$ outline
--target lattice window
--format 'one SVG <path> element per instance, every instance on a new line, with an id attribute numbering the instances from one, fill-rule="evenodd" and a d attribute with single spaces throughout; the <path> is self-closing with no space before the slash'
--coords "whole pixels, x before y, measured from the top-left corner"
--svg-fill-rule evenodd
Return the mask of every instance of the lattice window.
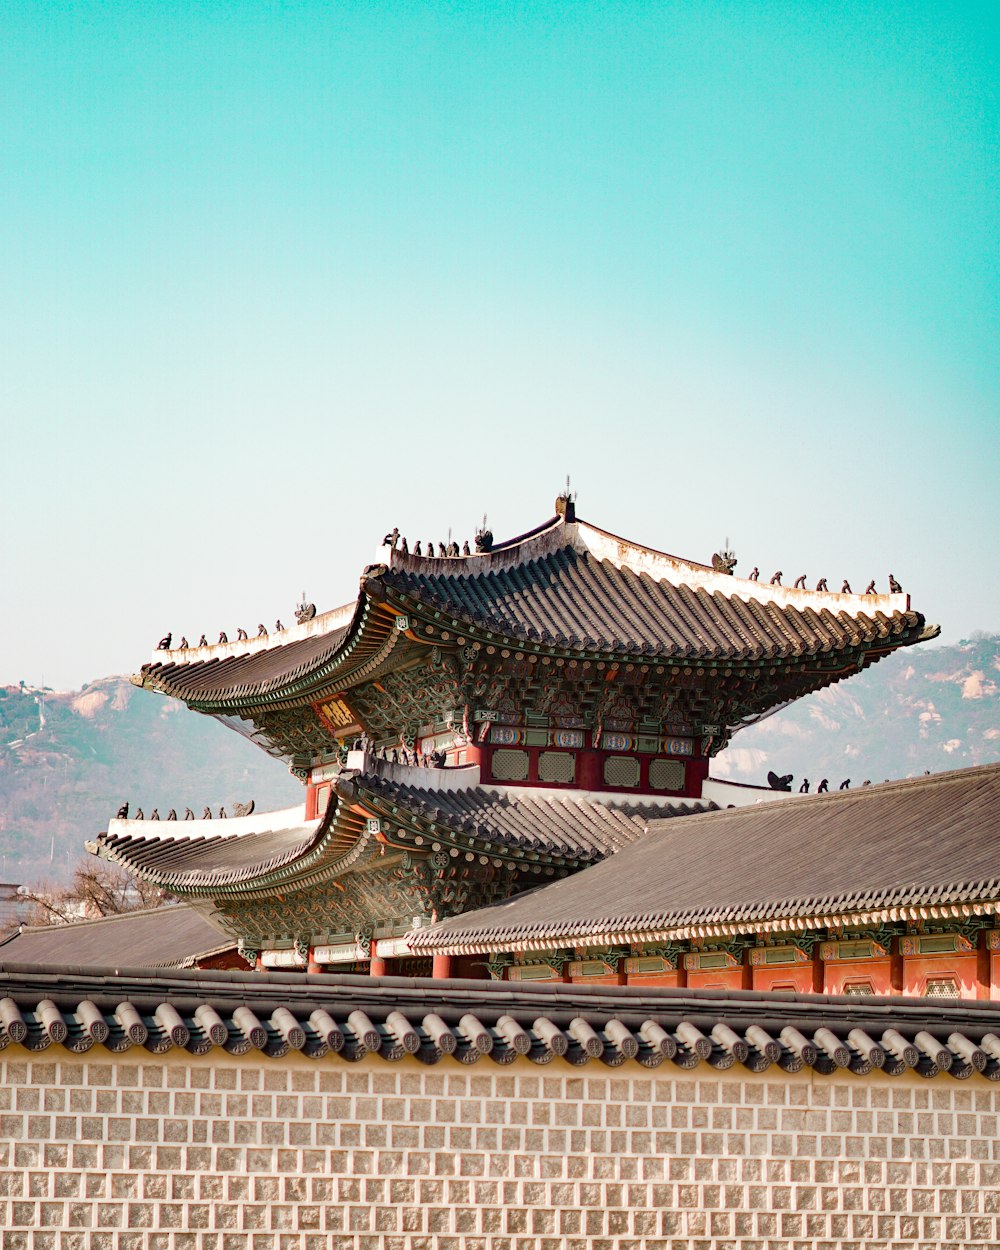
<path id="1" fill-rule="evenodd" d="M 845 984 L 843 988 L 843 993 L 848 996 L 868 997 L 875 995 L 873 984 L 869 981 L 855 982 Z"/>
<path id="2" fill-rule="evenodd" d="M 553 783 L 573 783 L 575 776 L 575 754 L 549 751 L 540 753 L 538 774 L 541 781 Z"/>
<path id="3" fill-rule="evenodd" d="M 498 749 L 493 752 L 491 762 L 492 775 L 494 779 L 501 780 L 522 781 L 527 779 L 529 768 L 529 757 L 527 751 L 512 749 Z"/>
<path id="4" fill-rule="evenodd" d="M 952 976 L 928 977 L 923 995 L 928 998 L 938 998 L 955 999 L 959 998 L 959 989 L 957 979 Z"/>
<path id="5" fill-rule="evenodd" d="M 685 782 L 685 767 L 682 761 L 657 759 L 650 762 L 649 779 L 651 788 L 676 791 L 683 790 Z"/>
<path id="6" fill-rule="evenodd" d="M 607 785 L 618 787 L 634 787 L 639 784 L 640 776 L 640 764 L 636 758 L 628 756 L 608 756 L 604 764 L 604 780 Z"/>

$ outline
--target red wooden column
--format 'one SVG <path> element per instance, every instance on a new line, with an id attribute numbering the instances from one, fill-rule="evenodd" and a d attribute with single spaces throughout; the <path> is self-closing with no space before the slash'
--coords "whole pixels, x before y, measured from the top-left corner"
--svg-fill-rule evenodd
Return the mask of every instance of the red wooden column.
<path id="1" fill-rule="evenodd" d="M 377 943 L 374 939 L 372 942 L 370 964 L 370 976 L 384 976 L 387 972 L 387 964 L 385 959 L 379 957 L 377 953 Z"/>
<path id="2" fill-rule="evenodd" d="M 449 979 L 452 974 L 452 956 L 448 954 L 440 954 L 436 953 L 433 955 L 432 970 L 432 979 Z"/>

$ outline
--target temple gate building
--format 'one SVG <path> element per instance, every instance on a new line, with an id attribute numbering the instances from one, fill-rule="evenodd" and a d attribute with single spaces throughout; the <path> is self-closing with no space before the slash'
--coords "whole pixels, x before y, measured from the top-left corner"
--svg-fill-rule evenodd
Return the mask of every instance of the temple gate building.
<path id="1" fill-rule="evenodd" d="M 737 732 L 791 701 L 862 670 L 894 650 L 937 635 L 890 577 L 891 593 L 851 594 L 791 587 L 736 577 L 729 552 L 703 565 L 639 546 L 578 519 L 572 498 L 560 496 L 553 518 L 518 538 L 496 544 L 485 530 L 467 555 L 454 543 L 426 555 L 393 532 L 363 574 L 357 601 L 320 615 L 303 603 L 296 626 L 210 645 L 170 647 L 169 637 L 134 680 L 236 729 L 285 762 L 304 784 L 304 803 L 291 811 L 157 824 L 125 818 L 113 820 L 92 849 L 195 906 L 239 942 L 244 955 L 259 966 L 485 976 L 483 960 L 414 950 L 415 932 L 589 867 L 646 836 L 656 822 L 783 795 L 711 779 L 711 760 Z"/>

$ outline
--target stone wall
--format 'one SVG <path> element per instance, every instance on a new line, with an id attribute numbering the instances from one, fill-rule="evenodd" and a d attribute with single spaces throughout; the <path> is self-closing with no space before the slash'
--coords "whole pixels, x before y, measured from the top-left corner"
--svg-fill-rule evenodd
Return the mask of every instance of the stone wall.
<path id="1" fill-rule="evenodd" d="M 176 1050 L 165 1055 L 40 1056 L 11 1045 L 0 1057 L 0 1224 L 3 1249 L 160 1250 L 553 1250 L 557 1247 L 630 1250 L 675 1247 L 831 1250 L 835 1247 L 959 1247 L 1000 1244 L 1000 1144 L 996 1086 L 977 1079 L 788 1074 L 775 1067 L 760 1075 L 665 1067 L 581 1071 L 558 1059 L 543 1069 L 524 1059 L 501 1068 L 486 1057 L 472 1069 L 447 1060 L 429 1069 L 413 1058 L 390 1064 L 372 1055 L 353 1065 L 340 1058 L 195 1056 Z"/>

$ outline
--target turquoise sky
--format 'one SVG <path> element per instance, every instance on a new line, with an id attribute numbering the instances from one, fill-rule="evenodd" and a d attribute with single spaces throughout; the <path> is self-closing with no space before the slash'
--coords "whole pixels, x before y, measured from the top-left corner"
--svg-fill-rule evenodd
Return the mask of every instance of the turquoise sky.
<path id="1" fill-rule="evenodd" d="M 196 636 L 287 619 L 303 587 L 322 609 L 350 599 L 379 538 L 396 523 L 413 540 L 468 535 L 486 511 L 499 539 L 541 522 L 569 472 L 586 519 L 654 546 L 704 560 L 729 536 L 744 571 L 884 582 L 890 569 L 951 642 L 976 629 L 1000 630 L 997 89 L 998 5 L 797 3 L 224 4 L 205 3 L 0 3 L 0 224 L 3 579 L 0 585 L 0 680 L 69 685 L 138 666 L 163 632 Z"/>

